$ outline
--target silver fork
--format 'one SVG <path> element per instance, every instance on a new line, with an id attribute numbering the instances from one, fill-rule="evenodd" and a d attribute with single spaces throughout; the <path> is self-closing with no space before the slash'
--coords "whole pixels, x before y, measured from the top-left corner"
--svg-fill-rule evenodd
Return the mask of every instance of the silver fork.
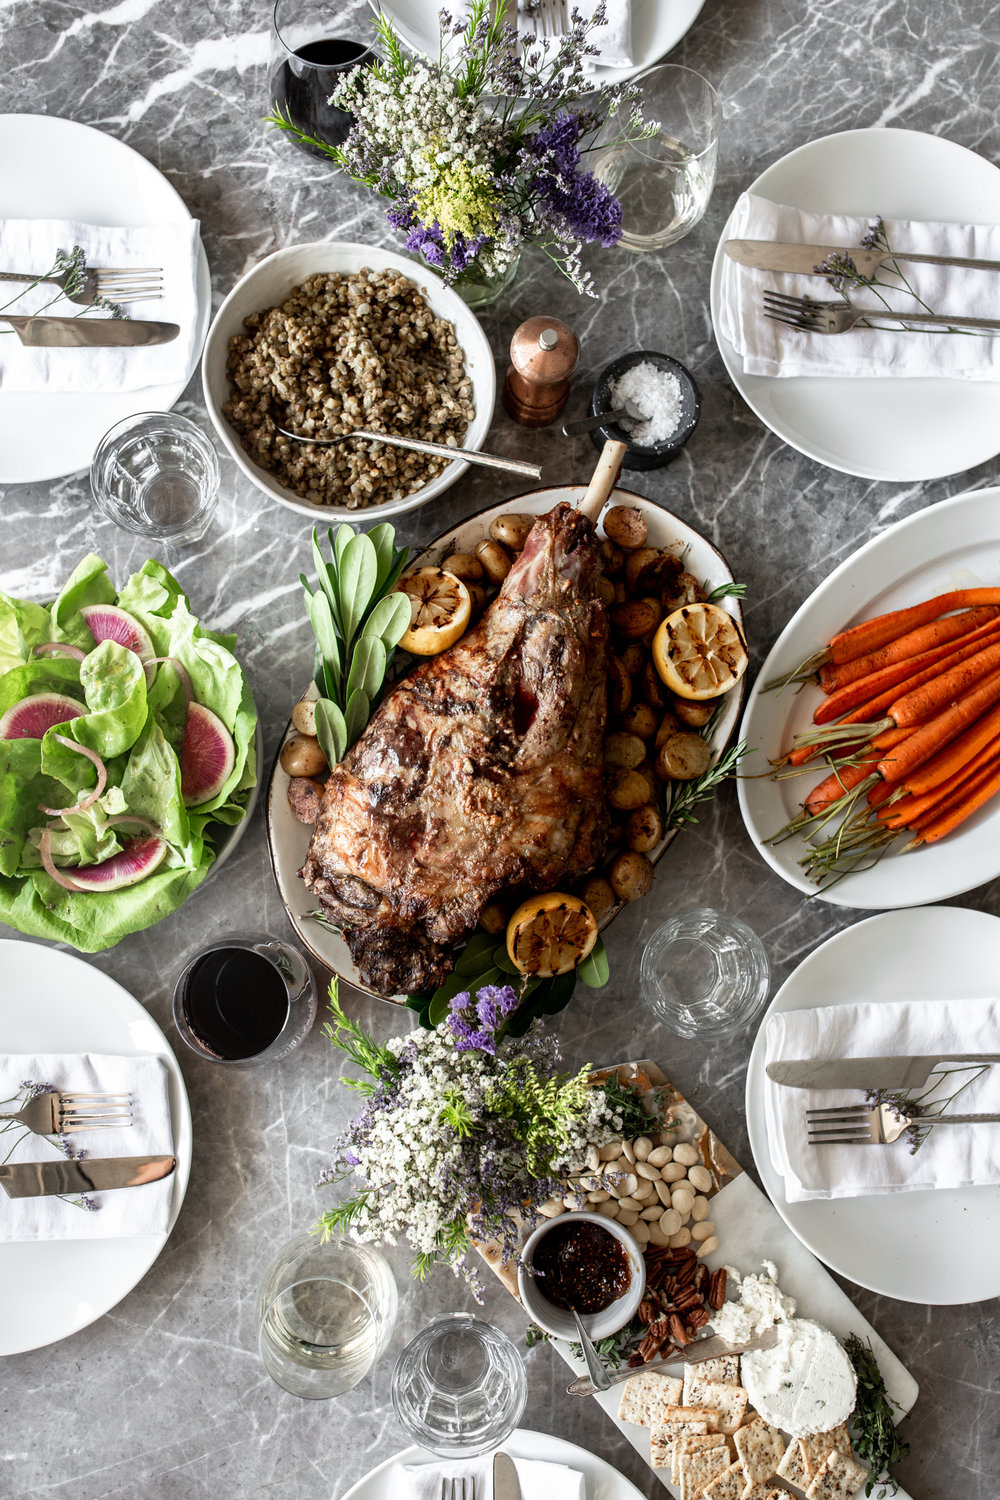
<path id="1" fill-rule="evenodd" d="M 133 268 L 117 270 L 108 268 L 88 268 L 81 272 L 72 270 L 55 276 L 38 276 L 10 271 L 0 271 L 0 282 L 37 282 L 59 286 L 64 296 L 77 305 L 90 306 L 100 297 L 122 304 L 140 300 L 157 299 L 162 296 L 162 268 Z"/>
<path id="2" fill-rule="evenodd" d="M 474 1476 L 462 1477 L 441 1480 L 441 1500 L 476 1500 L 476 1482 Z"/>
<path id="3" fill-rule="evenodd" d="M 45 1136 L 75 1133 L 82 1130 L 126 1127 L 132 1124 L 131 1094 L 89 1093 L 64 1093 L 57 1090 L 51 1090 L 36 1095 L 18 1111 L 11 1113 L 0 1113 L 0 1121 L 16 1121 L 34 1133 Z"/>
<path id="4" fill-rule="evenodd" d="M 764 290 L 765 314 L 771 320 L 805 331 L 829 335 L 844 333 L 863 320 L 869 319 L 907 324 L 956 328 L 970 328 L 1000 331 L 1000 320 L 976 317 L 951 316 L 926 313 L 898 313 L 869 309 L 857 309 L 844 300 L 822 301 L 805 296 L 800 297 Z"/>
<path id="5" fill-rule="evenodd" d="M 541 0 L 537 16 L 537 35 L 553 39 L 565 34 L 569 29 L 569 21 L 566 4 L 566 0 Z"/>
<path id="6" fill-rule="evenodd" d="M 863 1105 L 846 1105 L 828 1108 L 807 1110 L 806 1114 L 810 1144 L 890 1144 L 899 1139 L 911 1124 L 963 1125 L 1000 1121 L 1000 1114 L 948 1114 L 929 1117 L 898 1115 L 886 1104 L 871 1110 Z"/>

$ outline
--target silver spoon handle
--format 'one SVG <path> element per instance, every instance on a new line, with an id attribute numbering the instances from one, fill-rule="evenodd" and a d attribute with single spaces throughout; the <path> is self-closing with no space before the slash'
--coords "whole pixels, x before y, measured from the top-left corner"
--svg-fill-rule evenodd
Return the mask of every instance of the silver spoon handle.
<path id="1" fill-rule="evenodd" d="M 356 429 L 333 438 L 317 438 L 296 433 L 279 427 L 278 431 L 298 441 L 328 446 L 353 438 L 383 443 L 450 459 L 461 458 L 478 465 L 503 470 L 537 480 L 541 478 L 541 468 L 537 465 L 488 453 L 392 434 L 386 434 L 360 429 Z"/>
<path id="2" fill-rule="evenodd" d="M 562 428 L 562 434 L 567 437 L 571 437 L 588 433 L 608 423 L 619 422 L 630 415 L 626 408 L 622 408 L 594 416 L 565 423 Z"/>
<path id="3" fill-rule="evenodd" d="M 597 1391 L 607 1390 L 612 1383 L 591 1340 L 588 1335 L 578 1312 L 574 1307 L 570 1310 L 576 1325 L 579 1339 L 591 1382 Z"/>

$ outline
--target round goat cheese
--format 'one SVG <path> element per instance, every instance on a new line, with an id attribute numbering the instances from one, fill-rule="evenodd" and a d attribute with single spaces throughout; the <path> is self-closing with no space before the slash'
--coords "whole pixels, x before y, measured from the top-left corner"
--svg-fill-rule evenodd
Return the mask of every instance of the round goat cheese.
<path id="1" fill-rule="evenodd" d="M 834 1335 L 814 1322 L 797 1318 L 777 1324 L 778 1343 L 772 1348 L 745 1353 L 741 1359 L 741 1377 L 752 1405 L 767 1422 L 796 1438 L 829 1431 L 850 1417 L 856 1402 L 856 1376 L 848 1355 Z"/>

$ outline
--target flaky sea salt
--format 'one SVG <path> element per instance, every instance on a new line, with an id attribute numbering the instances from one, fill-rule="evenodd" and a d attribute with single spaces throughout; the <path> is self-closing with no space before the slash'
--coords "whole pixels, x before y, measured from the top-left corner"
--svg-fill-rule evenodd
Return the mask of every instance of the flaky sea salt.
<path id="1" fill-rule="evenodd" d="M 662 369 L 647 360 L 625 371 L 610 387 L 610 397 L 613 409 L 618 409 L 630 402 L 640 415 L 636 419 L 624 418 L 620 424 L 628 432 L 635 443 L 650 446 L 669 440 L 677 430 L 682 414 L 683 401 L 681 384 L 676 374 Z"/>

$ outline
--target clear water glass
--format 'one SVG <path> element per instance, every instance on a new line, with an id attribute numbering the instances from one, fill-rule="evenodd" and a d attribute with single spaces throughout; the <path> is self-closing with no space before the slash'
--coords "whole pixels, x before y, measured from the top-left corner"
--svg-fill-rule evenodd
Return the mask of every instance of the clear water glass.
<path id="1" fill-rule="evenodd" d="M 526 1401 L 526 1380 L 522 1358 L 512 1343 L 499 1329 L 466 1313 L 445 1315 L 433 1321 L 408 1344 L 397 1360 L 390 1387 L 394 1412 L 407 1435 L 420 1446 L 441 1457 L 476 1456 L 499 1446 L 518 1425 Z"/>
<path id="2" fill-rule="evenodd" d="M 194 422 L 170 411 L 135 414 L 117 423 L 101 438 L 92 461 L 90 475 L 92 494 L 101 511 L 119 526 L 155 542 L 194 542 L 206 533 L 218 500 L 220 480 L 219 462 L 212 443 Z"/>
<path id="3" fill-rule="evenodd" d="M 385 1349 L 394 1327 L 399 1302 L 396 1285 L 384 1256 L 372 1248 L 337 1239 L 324 1243 L 305 1233 L 287 1244 L 265 1273 L 258 1297 L 257 1314 L 260 1355 L 270 1378 L 292 1395 L 315 1400 L 330 1399 L 355 1387 L 366 1376 Z"/>
<path id="4" fill-rule="evenodd" d="M 758 1017 L 769 993 L 770 971 L 766 951 L 758 936 L 741 918 L 706 907 L 674 916 L 656 930 L 645 947 L 639 968 L 642 997 L 656 1017 L 680 1036 L 705 1038 L 746 1031 Z"/>
<path id="5" fill-rule="evenodd" d="M 703 218 L 714 185 L 721 123 L 721 102 L 712 85 L 695 71 L 675 64 L 660 64 L 639 75 L 635 81 L 641 91 L 639 103 L 644 118 L 658 127 L 655 135 L 604 149 L 592 164 L 597 175 L 622 202 L 623 230 L 619 245 L 637 252 L 658 251 L 679 241 Z"/>

